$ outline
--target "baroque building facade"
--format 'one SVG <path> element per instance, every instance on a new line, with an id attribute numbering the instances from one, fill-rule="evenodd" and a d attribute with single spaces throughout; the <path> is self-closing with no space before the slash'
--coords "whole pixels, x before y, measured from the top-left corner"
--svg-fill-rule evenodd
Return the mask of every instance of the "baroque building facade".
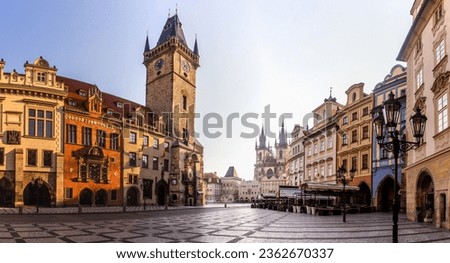
<path id="1" fill-rule="evenodd" d="M 406 182 L 406 213 L 408 219 L 423 222 L 430 222 L 435 226 L 450 229 L 450 208 L 448 198 L 450 194 L 450 176 L 448 172 L 450 168 L 449 160 L 450 156 L 450 135 L 448 107 L 450 88 L 450 67 L 448 60 L 450 37 L 448 30 L 450 18 L 450 2 L 445 0 L 438 1 L 422 0 L 415 0 L 411 9 L 413 22 L 400 51 L 397 59 L 407 62 L 406 116 L 411 116 L 418 110 L 428 118 L 422 144 L 414 150 L 408 152 L 405 170 Z M 414 140 L 410 125 L 406 125 L 406 139 Z"/>
<path id="2" fill-rule="evenodd" d="M 295 125 L 291 133 L 291 140 L 289 144 L 288 156 L 286 164 L 287 178 L 287 186 L 301 186 L 305 179 L 304 176 L 304 152 L 305 154 L 303 142 L 304 136 L 304 128 L 299 125 Z"/>
<path id="3" fill-rule="evenodd" d="M 346 104 L 338 112 L 336 116 L 336 122 L 339 128 L 339 140 L 337 141 L 336 148 L 337 155 L 336 162 L 337 168 L 342 167 L 348 172 L 352 170 L 355 171 L 354 180 L 348 185 L 358 186 L 359 190 L 357 194 L 355 202 L 362 205 L 371 206 L 372 172 L 371 168 L 372 128 L 372 119 L 370 113 L 372 106 L 372 97 L 364 92 L 364 83 L 359 83 L 351 86 L 346 90 L 347 99 Z"/>
<path id="4" fill-rule="evenodd" d="M 337 102 L 330 92 L 330 96 L 318 107 L 312 111 L 313 126 L 305 131 L 304 143 L 305 169 L 305 175 L 304 182 L 312 183 L 333 183 L 336 179 L 336 158 L 336 147 L 338 136 L 335 117 L 338 110 L 344 106 Z"/>
<path id="5" fill-rule="evenodd" d="M 1 140 L 0 149 L 0 206 L 11 206 L 34 205 L 38 203 L 44 206 L 51 206 L 62 205 L 63 199 L 64 148 L 63 137 L 63 130 L 64 100 L 67 95 L 67 87 L 61 82 L 57 80 L 57 68 L 49 64 L 44 58 L 40 57 L 32 63 L 24 62 L 25 73 L 20 74 L 14 70 L 10 72 L 5 72 L 5 61 L 0 59 L 0 136 Z"/>
<path id="6" fill-rule="evenodd" d="M 376 134 L 372 134 L 372 205 L 379 211 L 388 211 L 392 210 L 392 204 L 394 196 L 394 174 L 395 168 L 393 155 L 385 150 L 380 148 L 376 139 Z M 402 135 L 405 133 L 406 121 L 406 117 L 405 113 L 406 107 L 406 68 L 400 65 L 395 65 L 386 76 L 383 81 L 377 84 L 373 90 L 373 113 L 378 112 L 384 101 L 388 100 L 388 95 L 392 92 L 401 104 L 400 127 L 400 131 Z M 401 155 L 398 162 L 398 188 L 401 192 L 400 196 L 401 200 L 400 205 L 401 211 L 405 210 L 406 203 L 404 172 L 404 167 L 405 155 Z M 372 120 L 378 116 L 376 114 L 372 114 Z"/>

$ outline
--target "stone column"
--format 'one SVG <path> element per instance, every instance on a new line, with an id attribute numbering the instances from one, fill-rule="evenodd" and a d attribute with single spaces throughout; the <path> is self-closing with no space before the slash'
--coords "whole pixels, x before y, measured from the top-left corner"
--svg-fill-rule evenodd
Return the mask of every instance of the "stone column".
<path id="1" fill-rule="evenodd" d="M 56 182 L 55 186 L 56 196 L 56 206 L 59 207 L 63 206 L 64 196 L 64 154 L 62 153 L 56 153 Z"/>
<path id="2" fill-rule="evenodd" d="M 24 173 L 23 168 L 24 156 L 23 149 L 19 148 L 15 150 L 15 179 L 14 177 L 15 185 L 14 183 L 15 191 L 15 197 L 14 206 L 16 207 L 23 206 L 24 202 L 23 198 L 24 182 Z"/>

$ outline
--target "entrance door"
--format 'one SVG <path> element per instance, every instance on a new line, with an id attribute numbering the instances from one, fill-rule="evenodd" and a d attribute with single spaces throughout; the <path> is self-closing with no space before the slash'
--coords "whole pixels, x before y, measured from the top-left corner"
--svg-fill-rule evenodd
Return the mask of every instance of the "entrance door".
<path id="1" fill-rule="evenodd" d="M 165 205 L 166 203 L 167 194 L 166 189 L 166 185 L 161 183 L 162 184 L 159 184 L 157 192 L 158 200 L 158 205 Z"/>
<path id="2" fill-rule="evenodd" d="M 37 205 L 39 199 L 39 206 L 43 206 L 50 207 L 51 203 L 51 200 L 50 191 L 46 183 L 43 183 L 40 187 L 36 187 L 35 184 L 34 184 L 30 182 L 25 188 L 23 193 L 24 199 L 24 205 Z"/>
<path id="3" fill-rule="evenodd" d="M 137 206 L 138 204 L 138 192 L 136 188 L 134 187 L 130 188 L 129 188 L 127 192 L 127 206 Z"/>
<path id="4" fill-rule="evenodd" d="M 432 222 L 434 217 L 434 185 L 431 176 L 427 173 L 423 173 L 418 177 L 416 197 L 417 196 L 416 202 L 417 214 L 417 222 Z"/>
<path id="5" fill-rule="evenodd" d="M 101 189 L 97 191 L 95 197 L 95 205 L 98 206 L 106 206 L 107 202 L 107 192 L 105 190 Z"/>
<path id="6" fill-rule="evenodd" d="M 378 198 L 377 210 L 384 212 L 387 212 L 392 210 L 392 206 L 394 197 L 394 180 L 390 177 L 386 177 L 382 182 L 379 187 L 378 192 Z"/>
<path id="7" fill-rule="evenodd" d="M 4 178 L 0 179 L 0 206 L 5 207 L 12 207 L 14 203 L 14 192 L 12 183 L 7 179 L 3 177 Z"/>
<path id="8" fill-rule="evenodd" d="M 93 192 L 89 189 L 85 188 L 80 192 L 79 199 L 79 204 L 82 206 L 92 206 L 93 202 Z"/>

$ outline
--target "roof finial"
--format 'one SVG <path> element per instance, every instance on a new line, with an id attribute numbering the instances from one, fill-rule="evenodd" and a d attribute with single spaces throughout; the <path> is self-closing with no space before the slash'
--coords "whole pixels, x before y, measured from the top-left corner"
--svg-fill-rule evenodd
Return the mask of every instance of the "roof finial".
<path id="1" fill-rule="evenodd" d="M 178 12 L 178 4 L 176 2 L 176 8 L 175 12 L 176 10 L 176 16 Z"/>
<path id="2" fill-rule="evenodd" d="M 330 98 L 332 98 L 332 89 L 334 88 L 330 87 Z"/>
<path id="3" fill-rule="evenodd" d="M 169 7 L 168 14 L 168 18 L 170 18 L 170 11 L 171 11 Z"/>

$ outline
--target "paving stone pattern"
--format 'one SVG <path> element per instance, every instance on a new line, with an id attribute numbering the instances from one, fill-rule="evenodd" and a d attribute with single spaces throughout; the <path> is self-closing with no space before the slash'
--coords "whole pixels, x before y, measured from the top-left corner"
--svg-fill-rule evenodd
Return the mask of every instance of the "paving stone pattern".
<path id="1" fill-rule="evenodd" d="M 112 242 L 116 243 L 135 242 L 144 243 L 175 242 L 254 243 L 309 243 L 348 242 L 361 243 L 391 243 L 392 225 L 392 213 L 378 213 L 356 214 L 347 215 L 347 223 L 342 223 L 342 216 L 317 216 L 260 209 L 251 209 L 248 205 L 234 206 L 230 205 L 226 208 L 222 207 L 213 207 L 190 209 L 172 209 L 168 211 L 160 210 L 133 213 L 109 212 L 94 214 L 78 214 L 64 213 L 56 210 L 46 215 L 17 214 L 13 213 L 0 215 L 0 242 L 55 243 L 64 242 L 89 243 Z M 400 215 L 399 230 L 399 242 L 450 242 L 450 231 L 433 227 L 429 224 L 412 222 L 405 219 L 404 215 Z"/>

